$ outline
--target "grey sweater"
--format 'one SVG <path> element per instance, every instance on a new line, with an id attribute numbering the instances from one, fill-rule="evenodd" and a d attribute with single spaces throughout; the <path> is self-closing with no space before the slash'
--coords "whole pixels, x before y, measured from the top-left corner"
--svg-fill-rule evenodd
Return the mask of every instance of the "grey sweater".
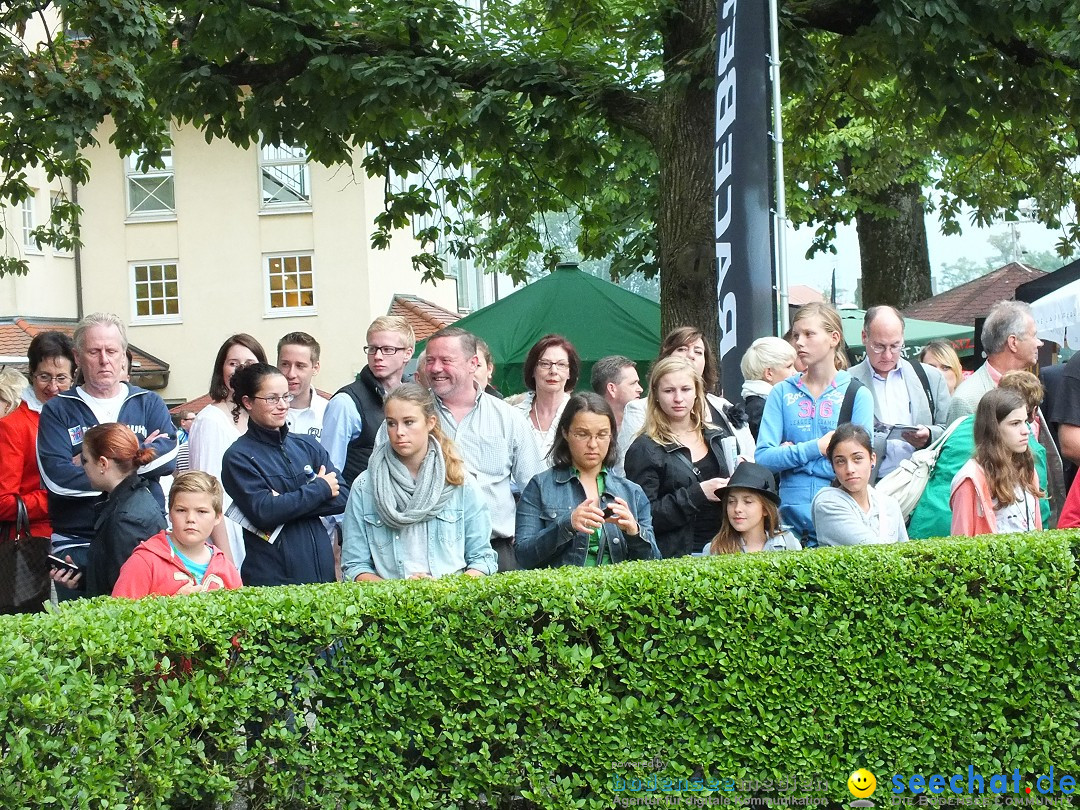
<path id="1" fill-rule="evenodd" d="M 826 546 L 875 544 L 888 544 L 909 540 L 899 504 L 891 496 L 876 492 L 872 487 L 868 487 L 871 507 L 869 513 L 863 511 L 853 497 L 840 487 L 825 487 L 816 494 L 812 503 L 812 515 L 819 545 Z"/>

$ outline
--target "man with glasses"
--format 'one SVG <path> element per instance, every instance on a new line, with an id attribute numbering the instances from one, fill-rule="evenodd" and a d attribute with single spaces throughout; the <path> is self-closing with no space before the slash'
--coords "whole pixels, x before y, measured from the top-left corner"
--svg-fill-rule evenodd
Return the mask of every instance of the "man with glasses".
<path id="1" fill-rule="evenodd" d="M 946 381 L 938 369 L 918 362 L 912 363 L 904 358 L 904 319 L 892 306 L 873 306 L 866 311 L 862 335 L 867 357 L 848 371 L 871 390 L 874 400 L 875 433 L 874 442 L 878 458 L 877 475 L 884 475 L 897 467 L 902 461 L 940 436 L 948 424 L 950 397 Z M 908 426 L 909 430 L 893 431 L 893 426 Z"/>
<path id="2" fill-rule="evenodd" d="M 405 318 L 397 316 L 383 316 L 374 320 L 368 328 L 364 347 L 367 363 L 353 382 L 340 389 L 331 399 L 324 413 L 321 441 L 336 468 L 341 470 L 344 484 L 351 486 L 354 478 L 366 469 L 380 427 L 384 419 L 383 402 L 387 394 L 401 384 L 403 370 L 413 354 L 416 336 Z"/>

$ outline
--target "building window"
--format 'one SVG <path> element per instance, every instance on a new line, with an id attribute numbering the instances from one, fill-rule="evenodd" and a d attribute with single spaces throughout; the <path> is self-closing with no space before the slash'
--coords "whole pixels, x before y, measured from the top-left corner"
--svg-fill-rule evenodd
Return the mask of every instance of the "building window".
<path id="1" fill-rule="evenodd" d="M 181 322 L 179 300 L 177 263 L 172 262 L 132 264 L 133 304 L 133 323 L 176 323 Z"/>
<path id="2" fill-rule="evenodd" d="M 259 162 L 261 193 L 261 204 L 264 209 L 310 207 L 310 176 L 307 161 L 307 153 L 304 147 L 284 145 L 278 146 L 265 144 L 260 147 Z"/>
<path id="3" fill-rule="evenodd" d="M 35 213 L 36 192 L 31 194 L 21 202 L 21 222 L 22 244 L 25 250 L 33 252 L 40 252 L 41 247 L 34 237 L 33 232 L 36 226 Z"/>
<path id="4" fill-rule="evenodd" d="M 312 254 L 295 254 L 266 256 L 267 286 L 267 315 L 300 315 L 315 314 L 315 305 L 312 260 Z"/>
<path id="5" fill-rule="evenodd" d="M 137 163 L 143 152 L 134 153 L 127 158 L 125 164 L 127 177 L 128 207 L 129 216 L 133 218 L 159 218 L 171 216 L 175 211 L 174 176 L 171 148 L 163 150 L 158 166 L 140 170 Z"/>

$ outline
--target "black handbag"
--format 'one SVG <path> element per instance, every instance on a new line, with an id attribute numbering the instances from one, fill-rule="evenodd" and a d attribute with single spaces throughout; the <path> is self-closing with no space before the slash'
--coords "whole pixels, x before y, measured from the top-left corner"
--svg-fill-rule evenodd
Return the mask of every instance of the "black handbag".
<path id="1" fill-rule="evenodd" d="M 43 609 L 43 603 L 49 599 L 51 582 L 48 556 L 51 551 L 51 538 L 32 536 L 27 509 L 22 499 L 17 496 L 17 521 L 0 524 L 0 613 L 14 613 L 35 612 Z"/>

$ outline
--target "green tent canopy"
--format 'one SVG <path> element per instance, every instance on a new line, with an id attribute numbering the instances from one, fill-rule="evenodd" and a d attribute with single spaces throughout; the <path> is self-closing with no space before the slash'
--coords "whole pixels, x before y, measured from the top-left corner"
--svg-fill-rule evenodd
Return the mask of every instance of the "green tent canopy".
<path id="1" fill-rule="evenodd" d="M 582 363 L 577 390 L 589 390 L 592 365 L 597 359 L 614 354 L 624 355 L 636 362 L 640 374 L 644 377 L 659 348 L 660 309 L 657 303 L 582 271 L 575 265 L 560 265 L 554 272 L 461 319 L 453 324 L 482 338 L 488 343 L 497 366 L 491 382 L 506 395 L 525 390 L 522 366 L 529 350 L 541 337 L 551 333 L 563 335 L 573 344 L 581 357 Z"/>
<path id="2" fill-rule="evenodd" d="M 905 358 L 910 360 L 917 357 L 928 342 L 937 339 L 950 341 L 960 357 L 968 356 L 973 352 L 974 327 L 908 318 L 905 318 Z M 862 343 L 861 335 L 865 311 L 861 309 L 847 308 L 840 310 L 845 340 L 849 350 L 849 356 L 854 363 L 861 362 L 865 355 L 865 348 Z"/>

